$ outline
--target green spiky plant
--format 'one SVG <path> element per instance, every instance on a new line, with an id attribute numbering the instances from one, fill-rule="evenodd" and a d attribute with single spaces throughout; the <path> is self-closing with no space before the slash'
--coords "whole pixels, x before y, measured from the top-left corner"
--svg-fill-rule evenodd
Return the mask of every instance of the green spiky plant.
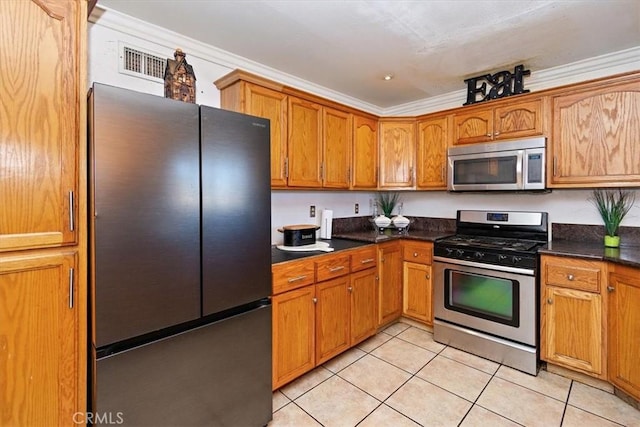
<path id="1" fill-rule="evenodd" d="M 619 227 L 622 221 L 634 204 L 636 193 L 631 191 L 622 189 L 612 190 L 594 189 L 590 200 L 598 210 L 603 220 L 607 236 L 617 236 Z"/>
<path id="2" fill-rule="evenodd" d="M 397 192 L 381 192 L 377 194 L 376 202 L 383 214 L 387 217 L 391 218 L 392 212 L 396 205 L 399 201 L 400 197 Z"/>

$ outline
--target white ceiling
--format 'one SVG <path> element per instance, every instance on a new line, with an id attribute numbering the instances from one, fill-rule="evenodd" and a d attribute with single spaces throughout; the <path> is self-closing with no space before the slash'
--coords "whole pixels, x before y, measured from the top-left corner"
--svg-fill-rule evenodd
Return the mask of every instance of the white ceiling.
<path id="1" fill-rule="evenodd" d="M 533 72 L 633 47 L 640 46 L 640 0 L 454 0 L 391 1 L 351 0 L 100 0 L 98 4 L 159 26 L 382 108 L 399 105 L 466 88 L 463 79 L 487 73 L 513 69 L 513 65 L 522 64 Z M 394 74 L 392 81 L 383 81 L 384 74 Z"/>

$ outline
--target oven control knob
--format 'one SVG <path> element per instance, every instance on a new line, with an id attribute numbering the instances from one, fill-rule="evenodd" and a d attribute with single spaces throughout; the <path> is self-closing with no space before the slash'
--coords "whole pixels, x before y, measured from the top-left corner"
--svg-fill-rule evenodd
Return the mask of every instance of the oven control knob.
<path id="1" fill-rule="evenodd" d="M 521 257 L 517 256 L 513 256 L 512 260 L 513 262 L 513 264 L 518 264 L 522 259 Z"/>
<path id="2" fill-rule="evenodd" d="M 447 255 L 452 255 L 453 251 L 453 249 L 449 248 L 445 248 L 445 250 Z"/>
<path id="3" fill-rule="evenodd" d="M 481 260 L 485 255 L 484 253 L 480 252 L 475 252 L 474 257 L 479 260 Z"/>
<path id="4" fill-rule="evenodd" d="M 456 251 L 456 255 L 460 257 L 462 257 L 464 254 L 464 250 L 460 249 L 457 249 Z"/>
<path id="5" fill-rule="evenodd" d="M 507 255 L 498 255 L 498 260 L 501 261 L 506 261 L 508 257 Z"/>

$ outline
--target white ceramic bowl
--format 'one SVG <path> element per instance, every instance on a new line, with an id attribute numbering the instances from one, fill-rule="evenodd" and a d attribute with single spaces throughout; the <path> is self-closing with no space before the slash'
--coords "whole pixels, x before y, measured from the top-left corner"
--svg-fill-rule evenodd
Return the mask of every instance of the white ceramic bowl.
<path id="1" fill-rule="evenodd" d="M 383 215 L 378 215 L 374 220 L 375 223 L 377 227 L 382 228 L 389 226 L 391 223 L 391 219 Z"/>
<path id="2" fill-rule="evenodd" d="M 395 227 L 400 228 L 404 228 L 408 226 L 410 222 L 410 220 L 402 215 L 399 215 L 392 218 L 392 222 Z"/>

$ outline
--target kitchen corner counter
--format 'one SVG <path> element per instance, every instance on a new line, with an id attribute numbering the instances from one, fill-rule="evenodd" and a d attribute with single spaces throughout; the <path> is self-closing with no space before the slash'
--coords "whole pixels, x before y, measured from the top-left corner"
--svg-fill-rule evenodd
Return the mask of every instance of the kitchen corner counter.
<path id="1" fill-rule="evenodd" d="M 402 239 L 406 239 L 433 242 L 437 239 L 455 234 L 453 231 L 448 232 L 440 230 L 413 230 L 405 234 L 398 234 L 398 233 L 387 235 L 378 233 L 373 231 L 359 232 L 352 232 L 335 235 L 337 237 L 344 239 L 355 240 L 372 243 L 380 243 L 393 240 Z"/>
<path id="2" fill-rule="evenodd" d="M 539 254 L 544 254 L 592 259 L 601 260 L 633 267 L 640 268 L 640 246 L 622 246 L 619 248 L 605 248 L 602 243 L 573 241 L 565 240 L 554 240 L 539 250 Z"/>
<path id="3" fill-rule="evenodd" d="M 337 238 L 330 239 L 318 239 L 318 242 L 324 242 L 329 243 L 329 246 L 335 250 L 331 252 L 317 251 L 299 252 L 287 251 L 278 249 L 276 246 L 272 246 L 272 264 L 276 264 L 284 262 L 296 260 L 314 256 L 320 256 L 337 252 L 343 250 L 364 246 L 375 242 L 351 239 Z"/>

